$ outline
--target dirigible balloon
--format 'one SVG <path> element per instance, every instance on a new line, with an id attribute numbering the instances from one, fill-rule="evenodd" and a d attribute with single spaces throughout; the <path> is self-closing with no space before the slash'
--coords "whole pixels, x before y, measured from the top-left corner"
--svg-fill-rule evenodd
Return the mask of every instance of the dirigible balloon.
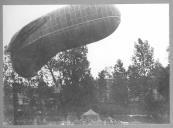
<path id="1" fill-rule="evenodd" d="M 65 6 L 35 20 L 24 27 L 18 32 L 14 35 L 10 43 L 8 50 L 11 55 L 12 64 L 15 71 L 20 75 L 27 78 L 34 76 L 37 72 L 44 65 L 54 56 L 59 52 L 98 41 L 106 37 L 115 31 L 118 26 L 120 22 L 120 13 L 114 5 L 68 5 L 70 6 Z"/>

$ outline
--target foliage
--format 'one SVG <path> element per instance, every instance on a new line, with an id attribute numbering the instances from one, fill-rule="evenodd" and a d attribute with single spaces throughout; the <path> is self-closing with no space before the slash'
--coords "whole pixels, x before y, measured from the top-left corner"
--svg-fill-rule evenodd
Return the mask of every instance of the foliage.
<path id="1" fill-rule="evenodd" d="M 86 46 L 82 46 L 84 47 L 73 48 L 75 49 L 68 50 L 57 55 L 57 57 L 51 60 L 48 65 L 49 69 L 52 71 L 52 75 L 54 78 L 54 83 L 55 81 L 57 87 L 59 87 L 61 91 L 59 95 L 60 104 L 62 109 L 63 114 L 66 115 L 69 113 L 73 112 L 80 113 L 84 109 L 92 104 L 92 101 L 96 100 L 95 99 L 95 92 L 94 94 L 95 87 L 93 83 L 93 79 L 91 75 L 89 67 L 89 63 L 86 56 L 88 51 Z M 57 73 L 58 75 L 56 76 L 53 74 Z"/>
<path id="2" fill-rule="evenodd" d="M 13 70 L 9 54 L 5 53 L 3 57 L 3 66 L 4 112 L 5 118 L 4 120 L 10 124 L 30 124 L 35 123 L 40 124 L 45 123 L 45 120 L 57 122 L 68 118 L 69 114 L 76 115 L 80 118 L 80 116 L 83 112 L 93 108 L 103 115 L 114 117 L 114 114 L 141 114 L 141 112 L 153 118 L 152 121 L 157 122 L 169 122 L 169 74 L 170 66 L 163 67 L 159 61 L 155 61 L 153 56 L 154 54 L 154 49 L 150 46 L 149 42 L 138 39 L 138 41 L 134 46 L 134 54 L 132 57 L 132 63 L 126 70 L 120 58 L 115 64 L 112 73 L 105 69 L 99 72 L 98 78 L 94 79 L 90 71 L 87 55 L 88 50 L 86 46 L 79 47 L 62 52 L 53 58 L 38 72 L 36 76 L 29 79 L 25 79 L 21 77 Z M 23 104 L 19 104 L 19 93 L 23 98 Z"/>
<path id="3" fill-rule="evenodd" d="M 153 52 L 153 48 L 149 45 L 148 41 L 143 42 L 139 37 L 137 44 L 136 42 L 135 47 L 134 56 L 132 57 L 132 61 L 134 66 L 137 67 L 138 72 L 139 76 L 147 76 L 149 75 L 154 63 Z"/>
<path id="4" fill-rule="evenodd" d="M 99 102 L 105 102 L 107 99 L 106 95 L 107 91 L 107 76 L 108 72 L 105 70 L 103 70 L 98 73 L 97 86 L 98 95 L 97 96 Z"/>
<path id="5" fill-rule="evenodd" d="M 167 67 L 163 67 L 158 61 L 155 63 L 155 67 L 153 69 L 152 73 L 152 77 L 150 79 L 149 83 L 151 86 L 150 90 L 146 96 L 145 98 L 146 108 L 149 113 L 154 117 L 157 122 L 169 122 L 169 105 L 170 107 L 169 100 L 170 102 L 169 93 L 169 64 Z"/>
<path id="6" fill-rule="evenodd" d="M 143 42 L 141 39 L 138 39 L 138 42 L 136 43 L 135 44 L 134 56 L 132 58 L 132 65 L 130 65 L 128 69 L 129 87 L 130 95 L 131 99 L 135 101 L 139 101 L 142 103 L 144 103 L 144 98 L 146 93 L 148 93 L 150 86 L 147 82 L 149 76 L 150 77 L 154 65 L 153 48 L 149 45 L 148 41 Z"/>
<path id="7" fill-rule="evenodd" d="M 127 79 L 127 74 L 125 68 L 123 66 L 123 62 L 120 60 L 118 60 L 114 67 L 113 76 L 113 86 L 112 88 L 113 92 L 112 96 L 113 94 L 113 99 L 116 104 L 127 105 L 128 99 L 128 94 Z"/>

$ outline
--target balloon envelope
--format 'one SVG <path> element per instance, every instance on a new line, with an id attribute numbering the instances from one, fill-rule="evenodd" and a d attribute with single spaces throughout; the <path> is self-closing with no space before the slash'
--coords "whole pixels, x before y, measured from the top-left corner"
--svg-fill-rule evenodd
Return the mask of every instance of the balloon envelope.
<path id="1" fill-rule="evenodd" d="M 20 75 L 27 78 L 34 76 L 41 67 L 47 63 L 51 57 L 55 56 L 59 52 L 91 43 L 98 41 L 106 37 L 115 31 L 118 26 L 120 22 L 120 13 L 114 5 L 72 5 L 70 6 L 65 6 L 35 20 L 24 27 L 18 32 L 14 35 L 10 43 L 8 50 L 11 55 L 12 64 L 15 71 Z"/>

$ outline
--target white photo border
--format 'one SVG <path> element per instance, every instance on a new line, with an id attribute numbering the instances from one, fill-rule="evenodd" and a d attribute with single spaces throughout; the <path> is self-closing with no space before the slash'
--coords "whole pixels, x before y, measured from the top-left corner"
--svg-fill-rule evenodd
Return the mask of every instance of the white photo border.
<path id="1" fill-rule="evenodd" d="M 45 5 L 64 4 L 154 4 L 165 3 L 169 4 L 169 33 L 170 49 L 169 53 L 170 55 L 169 59 L 170 65 L 170 123 L 168 124 L 131 124 L 120 126 L 118 127 L 121 128 L 168 128 L 173 128 L 173 0 L 83 0 L 85 1 L 79 0 L 1 0 L 0 3 L 0 48 L 1 54 L 0 59 L 1 63 L 1 70 L 0 79 L 1 77 L 0 84 L 0 127 L 5 128 L 68 128 L 66 127 L 73 128 L 83 128 L 81 127 L 87 128 L 91 128 L 93 127 L 89 125 L 87 126 L 76 126 L 78 125 L 70 126 L 62 126 L 54 125 L 56 126 L 36 125 L 16 125 L 3 126 L 3 85 L 3 73 L 2 75 L 3 69 L 3 38 L 2 40 L 3 34 L 3 19 L 2 21 L 3 15 L 3 5 Z M 112 125 L 105 125 L 101 126 L 98 126 L 98 128 L 102 127 L 109 128 L 117 128 L 116 126 Z"/>

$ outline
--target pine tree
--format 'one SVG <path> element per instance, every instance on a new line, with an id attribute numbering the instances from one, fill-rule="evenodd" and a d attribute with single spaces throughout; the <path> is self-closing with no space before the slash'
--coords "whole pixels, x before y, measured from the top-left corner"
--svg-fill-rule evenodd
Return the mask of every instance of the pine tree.
<path id="1" fill-rule="evenodd" d="M 115 103 L 122 105 L 127 105 L 128 99 L 128 93 L 127 78 L 127 74 L 125 68 L 123 66 L 123 62 L 120 60 L 118 60 L 114 67 L 113 76 L 113 82 L 114 80 L 112 90 L 113 90 L 112 92 L 113 98 Z"/>
<path id="2" fill-rule="evenodd" d="M 107 87 L 106 76 L 107 72 L 105 70 L 101 70 L 103 71 L 99 72 L 97 82 L 98 97 L 98 101 L 101 102 L 105 102 L 106 100 Z"/>

